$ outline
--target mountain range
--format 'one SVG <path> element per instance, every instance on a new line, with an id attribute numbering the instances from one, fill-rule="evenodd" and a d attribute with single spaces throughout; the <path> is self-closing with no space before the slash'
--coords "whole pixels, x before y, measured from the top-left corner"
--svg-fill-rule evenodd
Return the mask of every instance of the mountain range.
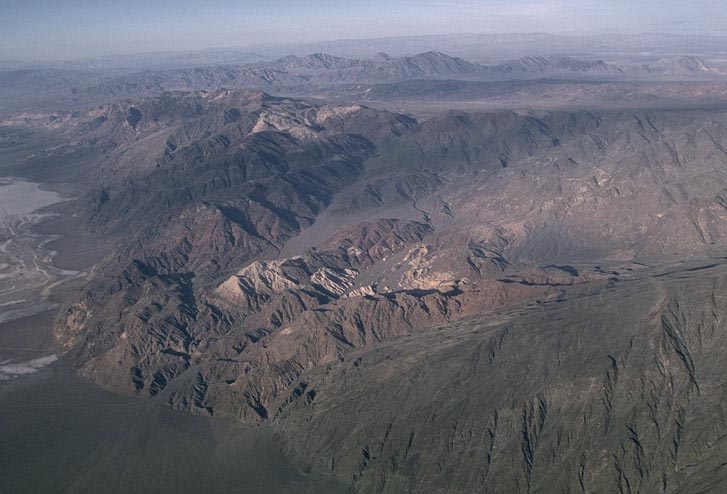
<path id="1" fill-rule="evenodd" d="M 695 492 L 724 481 L 719 465 L 724 454 L 720 364 L 724 346 L 723 332 L 727 196 L 727 113 L 718 110 L 520 111 L 446 111 L 422 118 L 355 104 L 275 96 L 260 91 L 219 89 L 116 100 L 88 109 L 26 115 L 4 124 L 48 143 L 25 172 L 50 175 L 62 164 L 64 178 L 75 177 L 81 198 L 64 206 L 90 233 L 115 245 L 60 311 L 53 334 L 66 351 L 65 361 L 82 377 L 116 392 L 154 399 L 184 411 L 272 427 L 281 437 L 287 453 L 304 469 L 351 483 L 360 492 L 466 492 L 498 489 L 509 492 Z M 382 54 L 365 66 L 406 72 L 471 74 L 484 68 L 429 53 L 414 59 L 392 60 Z M 289 71 L 330 71 L 344 79 L 362 68 L 356 61 L 318 56 L 277 61 Z M 532 59 L 521 63 L 533 70 L 557 62 Z"/>

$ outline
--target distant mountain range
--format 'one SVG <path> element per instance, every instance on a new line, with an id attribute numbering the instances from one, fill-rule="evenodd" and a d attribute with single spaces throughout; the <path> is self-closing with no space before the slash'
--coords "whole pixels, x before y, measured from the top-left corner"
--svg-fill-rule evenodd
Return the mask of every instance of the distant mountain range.
<path id="1" fill-rule="evenodd" d="M 436 51 L 430 51 L 411 56 L 393 57 L 384 53 L 361 59 L 344 58 L 321 53 L 304 56 L 288 56 L 276 60 L 232 65 L 209 65 L 185 68 L 106 73 L 102 70 L 26 69 L 0 71 L 0 101 L 20 105 L 25 95 L 37 100 L 39 93 L 46 93 L 50 99 L 68 104 L 74 101 L 86 104 L 90 101 L 141 95 L 152 95 L 172 90 L 212 90 L 218 88 L 259 88 L 273 92 L 307 94 L 320 88 L 351 84 L 393 83 L 416 80 L 447 80 L 493 82 L 547 78 L 567 80 L 650 81 L 691 80 L 724 80 L 727 72 L 706 60 L 692 56 L 665 58 L 650 64 L 622 64 L 565 56 L 531 56 L 488 65 L 474 63 Z"/>
<path id="2" fill-rule="evenodd" d="M 112 79 L 89 90 L 120 92 L 125 90 L 154 89 L 210 89 L 221 85 L 227 87 L 294 87 L 301 88 L 349 83 L 391 82 L 421 79 L 500 80 L 552 77 L 644 78 L 663 77 L 723 77 L 725 73 L 705 60 L 695 57 L 679 57 L 660 60 L 653 64 L 622 65 L 598 60 L 579 59 L 567 56 L 527 57 L 490 65 L 477 64 L 436 51 L 431 51 L 410 56 L 395 58 L 383 53 L 365 59 L 350 59 L 319 53 L 302 57 L 288 56 L 274 61 L 236 66 L 217 66 L 175 70 L 142 72 Z"/>
<path id="3" fill-rule="evenodd" d="M 661 33 L 579 35 L 575 34 L 538 33 L 463 33 L 436 35 L 404 36 L 369 39 L 342 39 L 322 42 L 289 44 L 260 44 L 249 46 L 246 50 L 275 58 L 283 54 L 305 55 L 310 53 L 321 52 L 343 57 L 358 58 L 368 58 L 380 51 L 398 57 L 434 50 L 439 50 L 458 57 L 478 61 L 514 59 L 534 54 L 546 56 L 555 55 L 576 55 L 580 57 L 593 57 L 607 59 L 627 59 L 641 62 L 688 54 L 702 54 L 708 57 L 715 56 L 721 57 L 727 44 L 727 37 L 723 35 L 680 35 Z"/>

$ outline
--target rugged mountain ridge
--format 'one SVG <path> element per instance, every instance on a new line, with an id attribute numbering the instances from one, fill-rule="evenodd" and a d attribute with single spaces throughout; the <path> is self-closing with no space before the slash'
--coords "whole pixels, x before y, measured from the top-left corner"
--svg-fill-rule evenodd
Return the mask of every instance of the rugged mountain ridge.
<path id="1" fill-rule="evenodd" d="M 420 123 L 399 115 L 357 107 L 324 107 L 260 94 L 225 92 L 177 96 L 185 109 L 210 101 L 204 112 L 207 131 L 171 149 L 164 144 L 177 124 L 162 123 L 142 101 L 133 106 L 143 116 L 130 122 L 126 112 L 114 108 L 102 125 L 134 136 L 112 152 L 116 174 L 85 200 L 89 223 L 124 232 L 128 239 L 63 317 L 56 334 L 75 354 L 85 376 L 125 392 L 154 393 L 195 368 L 206 392 L 178 393 L 176 406 L 214 411 L 253 421 L 267 418 L 271 406 L 303 372 L 370 343 L 454 319 L 542 297 L 557 296 L 564 287 L 606 283 L 612 275 L 594 265 L 579 270 L 566 265 L 574 259 L 593 263 L 607 258 L 621 266 L 638 259 L 710 253 L 723 242 L 721 188 L 724 130 L 723 114 L 713 114 L 706 128 L 699 112 L 675 115 L 669 112 L 497 114 L 446 113 Z M 141 143 L 157 152 L 149 163 L 135 161 Z M 385 332 L 368 334 L 370 327 L 386 328 Z M 547 267 L 565 261 L 566 268 Z"/>

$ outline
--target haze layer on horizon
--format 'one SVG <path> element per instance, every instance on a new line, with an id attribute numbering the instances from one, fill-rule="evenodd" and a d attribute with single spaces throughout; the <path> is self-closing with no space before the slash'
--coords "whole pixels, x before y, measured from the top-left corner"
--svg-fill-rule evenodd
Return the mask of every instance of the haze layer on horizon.
<path id="1" fill-rule="evenodd" d="M 0 60 L 56 60 L 142 52 L 198 50 L 215 47 L 241 47 L 254 45 L 315 42 L 328 40 L 420 35 L 424 34 L 541 32 L 586 34 L 651 32 L 706 35 L 727 33 L 727 11 L 716 1 L 641 0 L 637 2 L 626 0 L 442 0 L 438 1 L 392 0 L 355 1 L 351 0 L 206 1 L 192 0 L 127 0 L 123 2 L 104 0 L 0 0 Z"/>

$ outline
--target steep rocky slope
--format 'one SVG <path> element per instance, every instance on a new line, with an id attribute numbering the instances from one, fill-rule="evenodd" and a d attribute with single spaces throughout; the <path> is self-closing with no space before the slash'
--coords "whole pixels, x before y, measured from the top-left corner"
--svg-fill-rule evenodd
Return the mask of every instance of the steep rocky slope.
<path id="1" fill-rule="evenodd" d="M 354 482 L 360 492 L 511 492 L 680 493 L 719 492 L 727 480 L 722 459 L 725 453 L 722 364 L 725 349 L 726 265 L 692 265 L 645 271 L 628 283 L 616 282 L 608 289 L 512 315 L 477 317 L 427 330 L 369 349 L 350 353 L 343 362 L 322 366 L 306 375 L 273 417 L 288 439 L 288 450 L 307 466 Z"/>

